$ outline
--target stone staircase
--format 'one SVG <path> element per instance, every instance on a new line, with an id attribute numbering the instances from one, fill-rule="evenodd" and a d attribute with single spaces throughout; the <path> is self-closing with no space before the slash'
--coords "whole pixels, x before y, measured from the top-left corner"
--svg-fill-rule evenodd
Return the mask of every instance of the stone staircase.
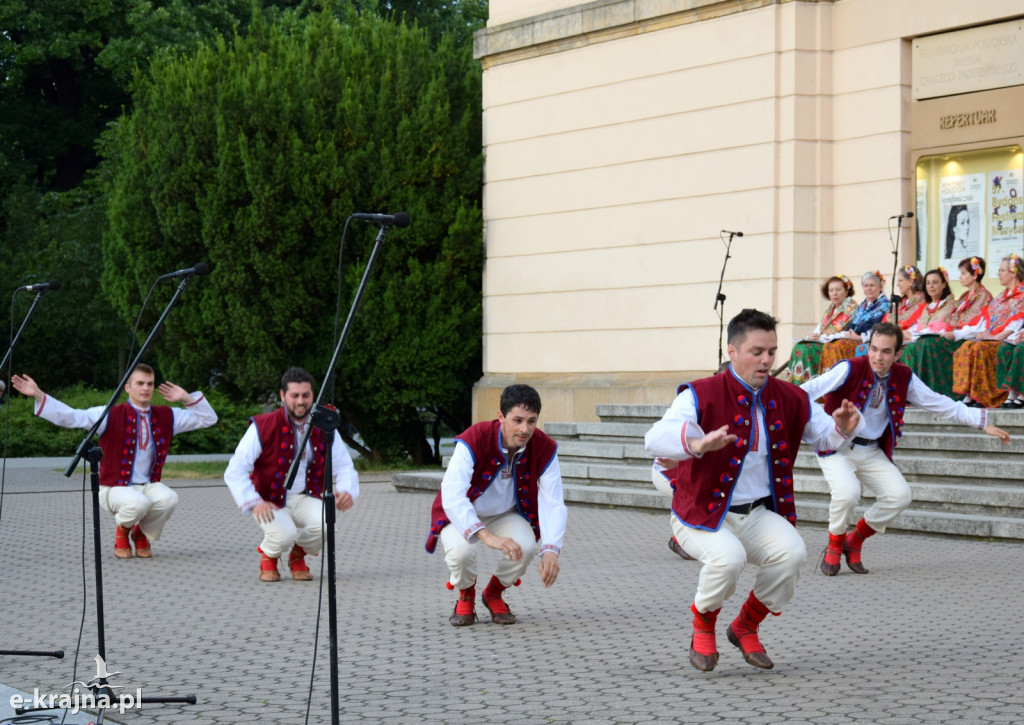
<path id="1" fill-rule="evenodd" d="M 989 421 L 1010 432 L 1013 439 L 1008 447 L 978 431 L 936 420 L 933 414 L 911 409 L 906 412 L 904 432 L 894 458 L 913 489 L 913 502 L 890 529 L 976 537 L 1024 540 L 1024 412 L 993 410 Z M 559 457 L 566 501 L 571 502 L 668 511 L 669 503 L 651 484 L 651 460 L 644 450 L 643 435 L 663 415 L 666 405 L 597 405 L 600 422 L 548 423 L 543 429 L 559 442 Z M 802 522 L 827 522 L 829 493 L 812 449 L 803 445 L 796 461 L 794 481 L 798 516 Z M 395 474 L 392 481 L 398 490 L 439 490 L 441 472 Z"/>

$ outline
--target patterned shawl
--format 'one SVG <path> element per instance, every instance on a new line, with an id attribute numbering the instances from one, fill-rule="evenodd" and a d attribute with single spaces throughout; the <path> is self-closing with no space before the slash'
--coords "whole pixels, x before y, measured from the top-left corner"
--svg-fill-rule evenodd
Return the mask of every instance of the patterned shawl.
<path id="1" fill-rule="evenodd" d="M 985 308 L 991 303 L 993 296 L 983 285 L 977 284 L 972 295 L 970 290 L 965 291 L 958 299 L 950 317 L 950 323 L 954 329 L 959 329 L 965 326 L 975 324 Z"/>
<path id="2" fill-rule="evenodd" d="M 876 323 L 880 322 L 890 306 L 888 297 L 883 293 L 872 304 L 865 300 L 859 304 L 845 329 L 861 334 L 867 333 Z"/>
<path id="3" fill-rule="evenodd" d="M 1018 285 L 1013 288 L 1007 289 L 990 303 L 984 310 L 982 314 L 987 323 L 989 334 L 998 334 L 1011 322 L 1024 317 L 1024 286 Z"/>
<path id="4" fill-rule="evenodd" d="M 819 332 L 821 334 L 833 334 L 843 330 L 851 318 L 857 306 L 856 300 L 852 296 L 848 296 L 837 306 L 830 302 L 821 321 Z"/>

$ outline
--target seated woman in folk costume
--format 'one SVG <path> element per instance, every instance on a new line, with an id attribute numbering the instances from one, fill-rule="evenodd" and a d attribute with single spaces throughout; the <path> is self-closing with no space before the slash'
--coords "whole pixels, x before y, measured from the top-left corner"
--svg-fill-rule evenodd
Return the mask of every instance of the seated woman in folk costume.
<path id="1" fill-rule="evenodd" d="M 844 329 L 850 320 L 858 304 L 853 296 L 854 289 L 852 283 L 845 275 L 837 274 L 827 279 L 821 287 L 822 296 L 829 302 L 821 321 L 812 333 L 804 340 L 795 345 L 791 357 L 789 368 L 791 382 L 798 385 L 803 383 L 820 373 L 821 352 L 823 343 Z"/>
<path id="2" fill-rule="evenodd" d="M 987 306 L 976 323 L 944 334 L 947 339 L 967 340 L 953 354 L 953 390 L 955 395 L 963 395 L 965 403 L 978 407 L 996 407 L 1005 401 L 1008 395 L 1006 390 L 1000 390 L 997 383 L 997 353 L 1001 342 L 1024 326 L 1024 262 L 1015 253 L 1001 260 L 998 277 L 1005 290 Z"/>
<path id="3" fill-rule="evenodd" d="M 854 356 L 857 346 L 865 342 L 872 327 L 882 319 L 889 307 L 889 298 L 883 293 L 884 277 L 878 272 L 868 271 L 862 277 L 862 290 L 866 298 L 857 307 L 843 331 L 825 343 L 822 349 L 820 371 L 828 370 L 837 362 Z"/>
<path id="4" fill-rule="evenodd" d="M 892 311 L 887 312 L 883 318 L 883 322 L 892 322 L 898 324 L 901 329 L 906 331 L 916 323 L 927 305 L 927 300 L 924 290 L 924 276 L 916 266 L 906 265 L 898 271 L 896 277 L 896 285 L 902 300 L 896 308 L 896 315 L 894 319 Z"/>
<path id="5" fill-rule="evenodd" d="M 992 302 L 992 296 L 982 283 L 986 267 L 985 259 L 978 257 L 969 257 L 958 263 L 960 282 L 966 290 L 954 301 L 950 295 L 933 313 L 922 313 L 922 321 L 929 315 L 926 326 L 921 326 L 921 319 L 910 331 L 914 336 L 914 341 L 903 348 L 901 358 L 929 388 L 948 397 L 953 397 L 953 354 L 963 343 L 955 338 L 954 331 L 976 323 L 980 320 L 983 310 Z M 926 290 L 931 290 L 934 269 L 926 275 Z M 948 308 L 948 319 L 942 320 L 942 312 Z M 932 295 L 928 308 L 933 307 L 934 299 Z"/>

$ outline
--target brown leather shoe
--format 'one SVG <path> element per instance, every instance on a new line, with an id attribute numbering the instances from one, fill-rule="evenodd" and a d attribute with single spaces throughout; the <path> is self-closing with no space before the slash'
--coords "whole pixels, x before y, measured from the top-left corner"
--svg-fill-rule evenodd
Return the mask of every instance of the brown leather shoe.
<path id="1" fill-rule="evenodd" d="M 516 623 L 516 617 L 509 609 L 507 604 L 500 597 L 489 599 L 485 590 L 482 595 L 482 601 L 491 614 L 492 622 L 496 624 L 509 625 Z"/>
<path id="2" fill-rule="evenodd" d="M 864 566 L 860 560 L 860 550 L 852 550 L 844 544 L 843 552 L 848 568 L 855 573 L 860 574 L 867 574 L 870 572 Z M 856 557 L 852 556 L 856 553 Z"/>
<path id="3" fill-rule="evenodd" d="M 674 536 L 669 538 L 668 548 L 673 552 L 685 560 L 694 560 L 694 558 L 685 552 Z"/>
<path id="4" fill-rule="evenodd" d="M 719 659 L 719 655 L 717 652 L 711 655 L 704 655 L 696 652 L 693 647 L 693 639 L 691 636 L 691 644 L 689 656 L 689 661 L 692 666 L 697 669 L 705 672 L 712 671 L 715 667 Z"/>
<path id="5" fill-rule="evenodd" d="M 123 559 L 132 558 L 133 554 L 129 537 L 130 530 L 117 524 L 115 534 L 115 541 L 114 554 L 116 558 Z"/>
<path id="6" fill-rule="evenodd" d="M 831 564 L 826 563 L 825 556 L 828 550 L 826 546 L 821 555 L 820 569 L 823 574 L 827 576 L 836 576 L 840 570 L 841 566 L 839 563 Z"/>
<path id="7" fill-rule="evenodd" d="M 148 539 L 142 531 L 138 524 L 131 529 L 131 538 L 135 546 L 135 556 L 139 558 L 151 558 L 152 556 L 150 543 Z"/>
<path id="8" fill-rule="evenodd" d="M 772 661 L 764 651 L 752 651 L 748 652 L 744 650 L 738 637 L 733 631 L 732 624 L 727 629 L 727 637 L 728 641 L 741 650 L 745 661 L 752 666 L 762 669 L 771 669 L 775 666 Z"/>

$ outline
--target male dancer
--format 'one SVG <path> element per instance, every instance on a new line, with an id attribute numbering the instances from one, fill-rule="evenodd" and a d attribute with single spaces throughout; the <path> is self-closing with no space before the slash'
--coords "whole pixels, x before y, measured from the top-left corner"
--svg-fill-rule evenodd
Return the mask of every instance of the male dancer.
<path id="1" fill-rule="evenodd" d="M 280 580 L 278 561 L 282 553 L 289 551 L 289 569 L 294 580 L 307 581 L 313 578 L 305 561 L 306 554 L 317 555 L 322 548 L 324 532 L 322 503 L 326 465 L 324 432 L 314 426 L 301 458 L 291 488 L 285 488 L 285 478 L 305 431 L 314 397 L 312 375 L 302 368 L 290 368 L 281 378 L 279 391 L 282 407 L 254 417 L 229 462 L 224 478 L 235 501 L 243 513 L 251 513 L 263 531 L 264 537 L 257 550 L 261 552 L 260 581 L 275 582 Z M 337 431 L 333 431 L 332 468 L 334 503 L 336 509 L 343 512 L 352 508 L 359 492 L 358 477 L 347 449 Z"/>
<path id="2" fill-rule="evenodd" d="M 517 621 L 502 597 L 505 589 L 516 584 L 540 549 L 539 573 L 546 588 L 554 584 L 560 570 L 558 562 L 567 518 L 555 441 L 536 428 L 541 407 L 539 393 L 528 385 L 511 385 L 502 392 L 498 419 L 475 424 L 455 438 L 457 445 L 431 510 L 432 525 L 425 547 L 432 554 L 440 538 L 450 572 L 449 589 L 459 589 L 458 600 L 449 621 L 454 626 L 467 626 L 475 623 L 476 542 L 506 554 L 481 595 L 494 623 L 508 625 Z"/>
<path id="3" fill-rule="evenodd" d="M 830 418 L 797 387 L 769 376 L 777 351 L 776 320 L 764 312 L 746 308 L 728 323 L 729 370 L 684 385 L 670 408 L 645 437 L 647 453 L 682 461 L 675 478 L 671 520 L 674 534 L 683 549 L 703 563 L 692 611 L 694 616 L 689 662 L 700 671 L 711 671 L 719 660 L 714 629 L 722 605 L 734 592 L 739 575 L 748 561 L 760 567 L 753 589 L 727 632 L 728 640 L 740 649 L 747 663 L 766 670 L 774 667 L 758 637 L 758 628 L 769 612 L 776 614 L 791 600 L 807 550 L 795 527 L 796 517 L 793 492 L 793 465 L 801 440 L 834 448 L 845 446 L 859 423 L 859 413 L 851 403 L 842 403 Z"/>
<path id="4" fill-rule="evenodd" d="M 830 412 L 842 404 L 852 403 L 861 411 L 864 421 L 863 431 L 843 450 L 817 450 L 818 461 L 831 490 L 828 543 L 819 569 L 829 577 L 840 571 L 840 555 L 845 556 L 848 567 L 855 573 L 868 574 L 860 558 L 864 540 L 876 533 L 882 533 L 911 502 L 910 487 L 892 460 L 893 449 L 902 433 L 904 408 L 907 403 L 951 421 L 977 428 L 1009 444 L 1010 434 L 987 422 L 988 410 L 974 409 L 934 392 L 917 377 L 908 366 L 894 361 L 903 343 L 902 329 L 891 323 L 878 323 L 870 331 L 868 355 L 838 362 L 828 371 L 804 384 L 802 388 L 813 401 L 825 396 L 825 411 Z M 856 520 L 855 509 L 861 495 L 862 486 L 875 494 L 875 502 L 860 519 Z"/>
<path id="5" fill-rule="evenodd" d="M 201 392 L 189 393 L 168 380 L 157 388 L 166 401 L 183 403 L 185 407 L 151 406 L 155 377 L 153 368 L 140 363 L 132 372 L 125 387 L 130 401 L 114 406 L 98 429 L 99 443 L 104 455 L 99 465 L 100 486 L 99 502 L 104 509 L 114 515 L 116 524 L 114 556 L 125 560 L 132 557 L 132 542 L 138 559 L 152 557 L 150 541 L 158 540 L 178 501 L 178 494 L 161 482 L 161 474 L 173 435 L 211 426 L 218 421 L 217 415 Z M 29 375 L 14 375 L 11 383 L 17 391 L 36 400 L 34 414 L 61 427 L 91 429 L 106 406 L 77 410 L 44 393 Z"/>

